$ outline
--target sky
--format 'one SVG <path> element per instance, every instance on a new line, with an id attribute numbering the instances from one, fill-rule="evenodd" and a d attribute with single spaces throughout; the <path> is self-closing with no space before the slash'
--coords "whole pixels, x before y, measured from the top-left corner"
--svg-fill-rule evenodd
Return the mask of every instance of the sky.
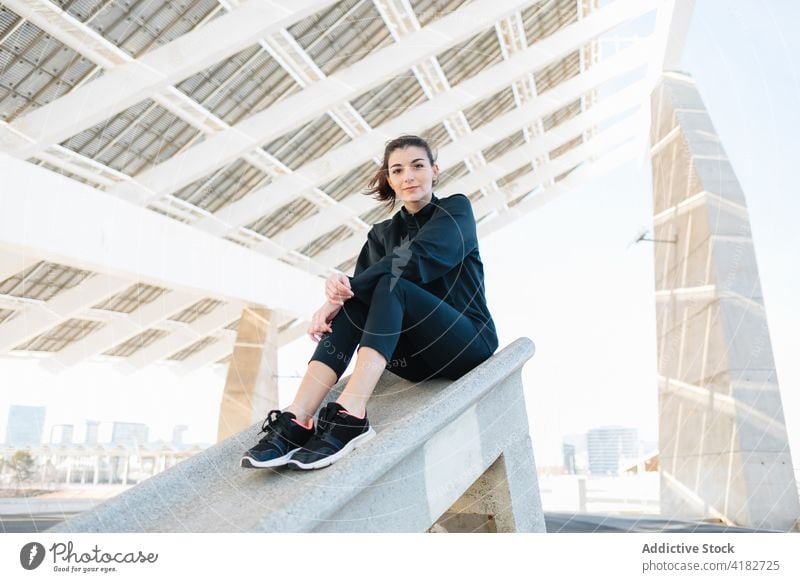
<path id="1" fill-rule="evenodd" d="M 499 333 L 501 347 L 524 335 L 536 342 L 536 353 L 522 371 L 535 456 L 540 466 L 560 464 L 562 437 L 607 424 L 638 427 L 641 439 L 657 441 L 656 333 L 651 242 L 628 246 L 639 230 L 652 223 L 652 198 L 649 159 L 635 160 L 556 199 L 480 242 L 486 277 L 487 299 Z M 800 276 L 793 258 L 800 246 L 796 222 L 800 209 L 795 174 L 797 137 L 800 124 L 800 67 L 796 61 L 800 46 L 793 24 L 800 22 L 800 4 L 789 0 L 707 0 L 697 2 L 684 53 L 682 70 L 693 76 L 746 196 L 776 365 L 795 465 L 800 463 L 800 361 L 794 353 L 800 327 Z M 52 424 L 73 423 L 79 440 L 85 419 L 143 422 L 151 426 L 151 437 L 169 439 L 174 425 L 188 424 L 185 441 L 213 443 L 225 371 L 204 369 L 185 376 L 154 366 L 125 377 L 102 363 L 88 363 L 56 376 L 42 369 L 35 360 L 0 359 L 3 388 L 0 394 L 0 440 L 4 436 L 8 404 L 47 405 L 46 436 Z M 279 362 L 281 407 L 289 404 L 314 345 L 304 336 L 280 351 Z"/>

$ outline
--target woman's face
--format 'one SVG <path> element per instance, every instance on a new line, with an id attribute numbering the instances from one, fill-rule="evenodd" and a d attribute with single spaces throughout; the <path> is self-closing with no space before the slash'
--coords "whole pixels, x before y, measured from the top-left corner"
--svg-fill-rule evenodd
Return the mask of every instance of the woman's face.
<path id="1" fill-rule="evenodd" d="M 396 199 L 402 202 L 416 202 L 430 199 L 432 190 L 432 181 L 438 177 L 438 165 L 434 163 L 431 167 L 425 148 L 415 146 L 410 146 L 405 148 L 395 150 L 390 153 L 388 163 L 388 181 L 390 186 L 396 194 Z"/>

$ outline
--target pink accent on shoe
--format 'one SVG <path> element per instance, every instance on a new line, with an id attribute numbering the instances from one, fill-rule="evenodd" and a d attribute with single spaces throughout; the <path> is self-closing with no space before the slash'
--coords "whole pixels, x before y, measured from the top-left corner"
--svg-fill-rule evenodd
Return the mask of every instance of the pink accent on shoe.
<path id="1" fill-rule="evenodd" d="M 354 414 L 353 414 L 343 407 L 343 408 L 342 412 L 346 413 L 346 414 L 358 419 L 362 420 L 365 418 L 366 414 L 366 409 L 362 416 L 358 416 Z"/>
<path id="2" fill-rule="evenodd" d="M 311 429 L 313 426 L 313 419 L 309 419 L 305 425 L 298 422 L 296 418 L 294 418 L 291 420 L 300 426 L 307 429 Z"/>

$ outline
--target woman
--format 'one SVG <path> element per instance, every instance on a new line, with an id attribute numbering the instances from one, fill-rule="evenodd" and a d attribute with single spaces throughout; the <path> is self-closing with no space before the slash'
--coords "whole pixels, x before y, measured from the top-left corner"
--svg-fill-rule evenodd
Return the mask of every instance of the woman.
<path id="1" fill-rule="evenodd" d="M 318 344 L 292 404 L 283 411 L 272 410 L 261 428 L 267 434 L 242 458 L 242 467 L 274 467 L 288 464 L 291 468 L 310 469 L 328 466 L 376 435 L 366 417 L 366 403 L 384 369 L 415 383 L 432 377 L 458 378 L 487 359 L 498 347 L 496 330 L 485 300 L 483 273 L 471 203 L 465 195 L 457 194 L 440 199 L 432 192 L 440 173 L 429 144 L 421 137 L 404 135 L 387 142 L 381 166 L 366 191 L 392 206 L 399 200 L 403 206 L 392 218 L 374 225 L 358 258 L 353 277 L 335 275 L 326 280 L 326 303 L 313 315 L 308 334 Z M 315 428 L 312 415 L 345 370 L 358 344 L 356 366 L 339 398 L 319 411 Z"/>

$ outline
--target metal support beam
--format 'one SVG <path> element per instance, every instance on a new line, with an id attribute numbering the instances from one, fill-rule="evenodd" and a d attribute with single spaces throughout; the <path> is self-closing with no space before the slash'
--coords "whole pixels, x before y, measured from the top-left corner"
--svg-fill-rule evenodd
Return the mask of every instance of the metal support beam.
<path id="1" fill-rule="evenodd" d="M 588 142 L 551 161 L 534 173 L 528 174 L 537 178 L 531 183 L 528 192 L 599 153 L 631 138 L 636 132 L 637 120 L 632 118 L 599 133 Z M 487 182 L 497 179 L 530 161 L 530 157 L 524 146 L 507 153 L 494 161 L 486 167 L 448 184 L 448 188 L 455 192 L 472 192 Z M 363 245 L 366 232 L 363 236 L 354 235 L 327 250 L 316 257 L 318 262 L 335 266 L 351 258 L 358 253 Z M 491 200 L 483 198 L 473 205 L 475 216 L 479 217 L 488 212 L 496 209 Z"/>
<path id="2" fill-rule="evenodd" d="M 9 0 L 3 4 L 103 67 L 111 70 L 101 77 L 23 116 L 11 124 L 14 129 L 32 140 L 32 144 L 22 148 L 3 142 L 4 150 L 24 159 L 35 155 L 53 144 L 58 143 L 178 83 L 184 79 L 251 46 L 264 37 L 281 30 L 325 7 L 334 4 L 336 0 L 250 0 L 231 12 L 181 36 L 167 44 L 157 48 L 134 60 L 118 49 L 112 55 L 105 40 L 50 2 L 43 0 Z"/>
<path id="3" fill-rule="evenodd" d="M 202 297 L 174 291 L 166 293 L 154 301 L 139 308 L 127 317 L 115 320 L 107 324 L 76 342 L 72 343 L 42 362 L 46 368 L 57 371 L 73 366 L 94 356 L 102 353 L 124 342 L 149 328 L 155 324 L 196 303 Z"/>
<path id="4" fill-rule="evenodd" d="M 0 173 L 4 178 L 0 184 L 0 247 L 22 254 L 32 254 L 52 261 L 214 298 L 270 306 L 303 318 L 322 295 L 323 282 L 311 275 L 230 242 L 210 236 L 193 228 L 142 208 L 136 208 L 75 181 L 0 153 Z"/>
<path id="5" fill-rule="evenodd" d="M 213 335 L 219 340 L 203 348 L 176 365 L 174 371 L 180 375 L 185 375 L 203 367 L 214 363 L 230 354 L 234 348 L 236 333 L 229 330 L 225 330 Z"/>
<path id="6" fill-rule="evenodd" d="M 117 368 L 124 372 L 129 373 L 164 359 L 171 355 L 176 353 L 202 338 L 214 334 L 240 317 L 243 305 L 231 302 L 219 306 L 210 313 L 200 317 L 190 324 L 181 326 L 175 329 L 169 334 L 153 342 L 135 353 L 118 364 Z"/>
<path id="7" fill-rule="evenodd" d="M 643 83 L 637 83 L 608 97 L 589 110 L 533 139 L 518 150 L 533 159 L 544 159 L 547 153 L 567 142 L 594 126 L 640 104 L 646 95 Z M 529 120 L 550 113 L 556 106 L 547 98 L 535 102 L 531 102 L 498 117 L 481 127 L 479 132 L 475 132 L 455 143 L 449 143 L 439 151 L 439 165 L 445 168 L 459 157 L 480 151 L 511 135 Z M 308 219 L 302 221 L 275 237 L 274 242 L 286 249 L 298 249 L 322 234 L 375 206 L 374 200 L 361 194 L 354 194 L 345 198 L 336 206 L 324 209 Z M 568 97 L 577 97 L 585 90 L 585 85 L 578 83 Z M 256 245 L 253 249 L 269 254 L 269 247 Z"/>
<path id="8" fill-rule="evenodd" d="M 634 141 L 630 140 L 591 161 L 583 164 L 576 170 L 560 181 L 546 188 L 541 192 L 530 194 L 525 197 L 524 193 L 517 196 L 525 199 L 511 207 L 498 213 L 490 219 L 482 221 L 478 226 L 478 233 L 480 237 L 486 237 L 536 209 L 541 207 L 558 197 L 569 193 L 582 184 L 604 174 L 621 165 L 635 158 L 636 151 Z M 524 192 L 524 188 L 519 191 Z"/>
<path id="9" fill-rule="evenodd" d="M 353 65 L 291 96 L 192 147 L 183 153 L 137 175 L 138 184 L 127 184 L 116 187 L 112 193 L 144 206 L 153 199 L 172 193 L 249 152 L 372 88 L 388 77 L 401 74 L 413 65 L 479 32 L 486 24 L 505 16 L 527 3 L 508 0 L 478 0 L 390 46 L 375 52 Z M 511 81 L 574 50 L 587 40 L 653 9 L 661 0 L 617 0 L 610 5 L 559 31 L 492 69 L 494 76 L 506 75 Z M 454 89 L 442 94 L 425 105 L 451 111 L 450 100 L 459 96 L 459 107 L 476 101 L 464 93 L 472 89 L 482 94 L 478 76 L 485 82 L 485 71 Z M 302 183 L 307 182 L 302 175 L 294 173 L 290 179 Z M 385 141 L 385 136 L 380 136 L 376 141 Z"/>
<path id="10" fill-rule="evenodd" d="M 65 320 L 70 319 L 80 312 L 125 289 L 131 284 L 131 280 L 104 274 L 90 277 L 80 284 L 59 294 L 44 304 L 34 304 L 24 307 L 15 318 L 3 326 L 0 336 L 0 353 L 10 350 L 33 338 Z"/>
<path id="11" fill-rule="evenodd" d="M 13 252 L 5 252 L 0 248 L 0 282 L 2 282 L 26 269 L 39 261 L 39 259 L 29 253 L 22 254 Z"/>
<path id="12" fill-rule="evenodd" d="M 453 89 L 383 124 L 369 133 L 330 151 L 319 159 L 307 164 L 293 173 L 279 178 L 222 209 L 213 216 L 196 223 L 199 228 L 220 236 L 247 224 L 287 203 L 315 185 L 328 181 L 368 160 L 381 149 L 386 136 L 402 133 L 410 128 L 424 128 L 441 121 L 452 111 L 465 108 L 488 97 L 509 84 L 521 74 L 519 67 L 525 72 L 531 67 L 543 66 L 555 59 L 548 53 L 539 57 L 538 62 L 517 60 L 523 55 L 535 59 L 528 51 L 481 72 Z M 647 57 L 648 41 L 641 41 L 586 72 L 555 87 L 539 100 L 530 104 L 532 108 L 556 109 L 565 103 L 564 97 L 575 93 L 577 88 L 583 91 L 643 64 Z M 560 31 L 548 38 L 569 44 L 561 47 L 566 53 L 576 41 L 560 36 Z M 464 159 L 467 153 L 457 144 L 448 149 L 457 161 Z M 446 168 L 448 160 L 440 155 L 441 162 Z"/>

